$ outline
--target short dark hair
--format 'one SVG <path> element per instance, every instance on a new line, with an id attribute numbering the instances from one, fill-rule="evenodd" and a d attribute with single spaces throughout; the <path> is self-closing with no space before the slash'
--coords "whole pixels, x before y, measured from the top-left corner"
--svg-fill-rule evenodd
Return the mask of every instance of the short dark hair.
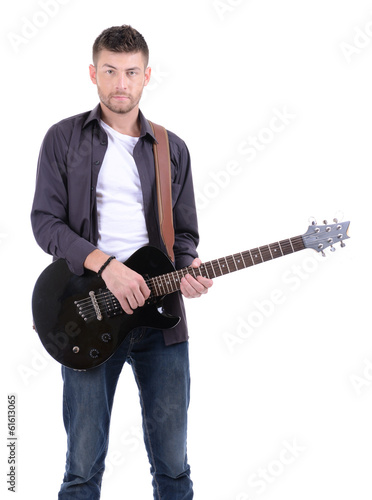
<path id="1" fill-rule="evenodd" d="M 133 53 L 140 52 L 143 54 L 145 61 L 145 68 L 147 67 L 149 58 L 149 50 L 146 42 L 143 36 L 136 30 L 129 25 L 124 25 L 120 26 L 114 26 L 103 31 L 96 39 L 93 45 L 93 63 L 96 64 L 98 53 L 102 50 L 107 50 L 120 53 L 121 52 Z"/>

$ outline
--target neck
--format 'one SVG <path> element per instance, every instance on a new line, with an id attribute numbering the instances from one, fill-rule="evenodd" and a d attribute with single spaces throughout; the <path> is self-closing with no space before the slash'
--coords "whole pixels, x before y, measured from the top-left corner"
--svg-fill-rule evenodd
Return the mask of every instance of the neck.
<path id="1" fill-rule="evenodd" d="M 149 279 L 147 284 L 151 290 L 153 296 L 160 296 L 175 292 L 180 289 L 181 278 L 190 273 L 195 278 L 202 276 L 212 279 L 233 272 L 241 270 L 254 265 L 272 260 L 304 249 L 305 247 L 302 236 L 296 237 L 284 240 L 228 256 L 201 264 L 199 268 L 188 267 L 166 274 L 154 277 Z"/>
<path id="2" fill-rule="evenodd" d="M 101 102 L 101 117 L 104 122 L 109 126 L 118 132 L 122 134 L 134 137 L 140 137 L 140 131 L 139 108 L 137 107 L 133 108 L 132 110 L 127 113 L 117 113 L 113 112 L 109 109 Z"/>

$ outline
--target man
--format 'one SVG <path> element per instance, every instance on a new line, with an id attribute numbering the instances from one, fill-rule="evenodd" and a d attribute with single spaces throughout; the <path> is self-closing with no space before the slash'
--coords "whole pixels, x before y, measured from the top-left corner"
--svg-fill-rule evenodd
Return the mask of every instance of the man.
<path id="1" fill-rule="evenodd" d="M 127 315 L 144 304 L 150 293 L 144 278 L 122 263 L 139 247 L 150 244 L 165 251 L 159 228 L 153 150 L 154 137 L 151 127 L 138 108 L 143 89 L 150 82 L 151 70 L 148 66 L 148 47 L 142 35 L 128 25 L 106 29 L 96 40 L 93 47 L 93 63 L 90 67 L 90 78 L 97 87 L 100 103 L 93 111 L 68 118 L 51 127 L 44 140 L 40 153 L 35 195 L 31 218 L 35 237 L 41 247 L 56 258 L 65 258 L 73 274 L 82 275 L 85 268 L 100 273 L 108 288 L 117 298 Z M 171 330 L 159 331 L 148 328 L 137 329 L 131 332 L 113 356 L 101 366 L 84 372 L 62 367 L 64 386 L 64 422 L 68 439 L 68 447 L 65 474 L 58 499 L 99 499 L 107 449 L 111 411 L 117 381 L 124 363 L 131 364 L 138 387 L 142 412 L 144 437 L 153 479 L 154 498 L 165 500 L 190 500 L 193 496 L 186 447 L 187 411 L 189 400 L 188 336 L 181 293 L 167 295 L 167 308 L 171 314 L 181 316 L 181 323 Z M 184 142 L 168 131 L 171 160 L 173 214 L 175 234 L 174 254 L 176 267 L 199 266 L 201 262 L 197 257 L 198 233 L 189 154 Z M 181 292 L 186 298 L 199 297 L 213 284 L 209 279 L 187 275 L 182 279 Z"/>

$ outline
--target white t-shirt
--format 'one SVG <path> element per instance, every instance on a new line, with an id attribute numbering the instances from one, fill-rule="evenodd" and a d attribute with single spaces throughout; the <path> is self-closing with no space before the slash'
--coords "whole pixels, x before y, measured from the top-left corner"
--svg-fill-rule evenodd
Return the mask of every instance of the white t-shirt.
<path id="1" fill-rule="evenodd" d="M 123 262 L 137 249 L 149 243 L 144 213 L 142 191 L 137 167 L 133 157 L 133 150 L 139 138 L 121 134 L 101 121 L 102 126 L 108 135 L 108 147 L 99 173 L 96 191 L 97 203 L 99 237 L 97 247 L 109 255 L 115 255 L 118 260 Z"/>

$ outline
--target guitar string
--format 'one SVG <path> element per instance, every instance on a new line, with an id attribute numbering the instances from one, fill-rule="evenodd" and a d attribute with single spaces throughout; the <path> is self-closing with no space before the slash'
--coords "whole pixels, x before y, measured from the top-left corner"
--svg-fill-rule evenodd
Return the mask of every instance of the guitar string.
<path id="1" fill-rule="evenodd" d="M 272 250 L 276 252 L 278 247 L 283 256 L 304 248 L 302 237 L 298 236 L 293 238 L 266 245 L 211 261 L 204 263 L 198 268 L 187 267 L 173 272 L 157 276 L 146 280 L 146 283 L 149 287 L 151 295 L 158 296 L 176 291 L 179 289 L 181 278 L 187 274 L 192 274 L 195 278 L 201 275 L 205 272 L 206 277 L 216 277 L 260 263 L 275 259 Z M 105 307 L 106 312 L 111 310 L 108 301 L 110 301 L 113 309 L 121 309 L 120 304 L 114 295 L 107 289 L 94 295 L 100 307 Z M 89 313 L 95 312 L 90 296 L 75 302 L 79 310 L 86 318 Z M 252 256 L 252 252 L 257 251 L 257 253 Z M 225 260 L 226 266 L 223 263 Z"/>

